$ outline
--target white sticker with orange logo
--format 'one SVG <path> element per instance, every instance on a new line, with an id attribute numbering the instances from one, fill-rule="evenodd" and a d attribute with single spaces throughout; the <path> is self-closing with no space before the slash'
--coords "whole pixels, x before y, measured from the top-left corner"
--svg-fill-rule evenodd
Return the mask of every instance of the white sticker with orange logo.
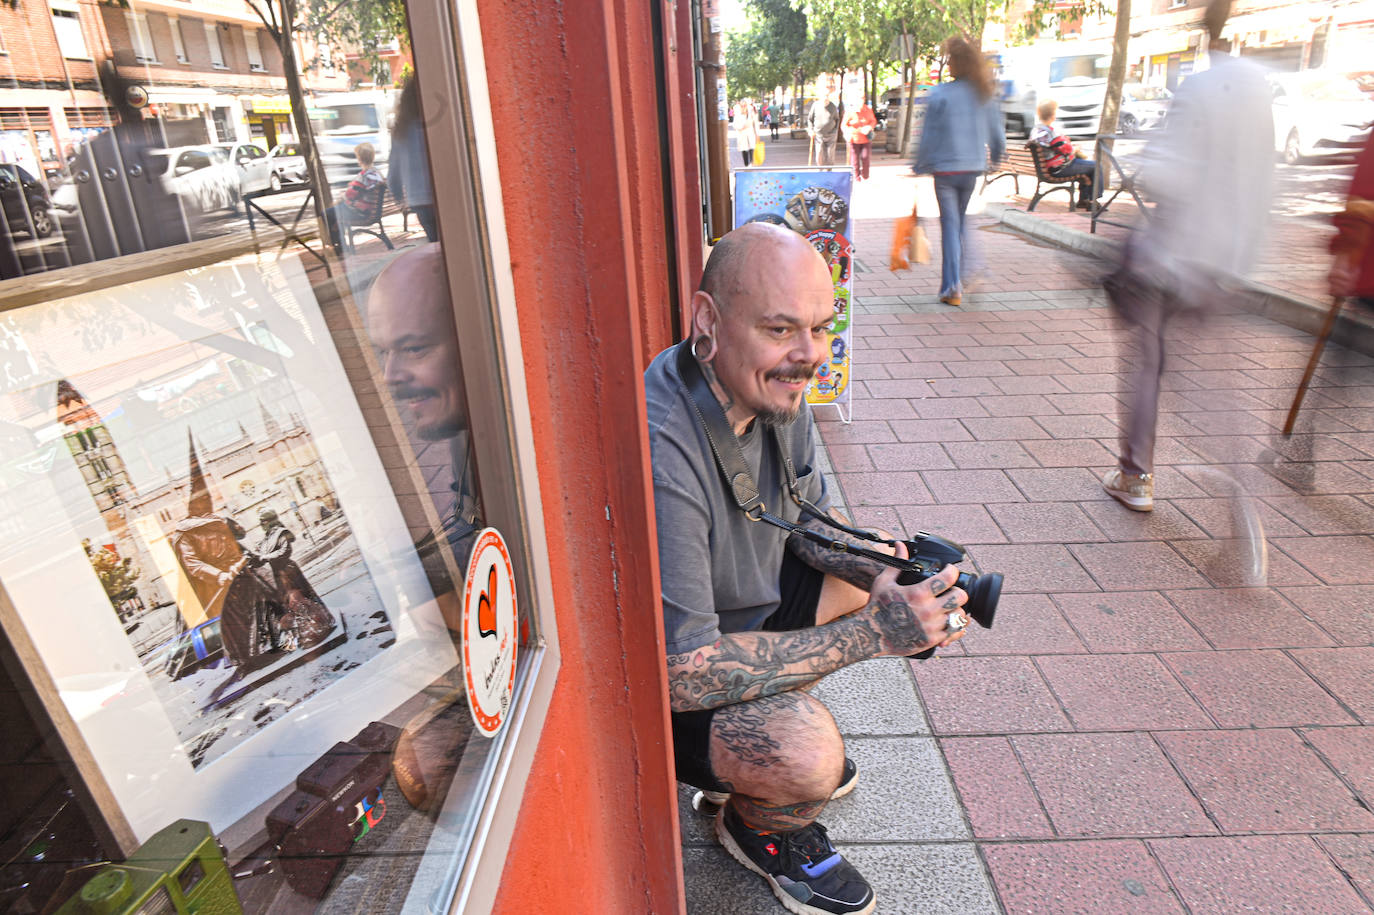
<path id="1" fill-rule="evenodd" d="M 479 533 L 470 557 L 464 590 L 462 654 L 468 701 L 474 721 L 485 736 L 491 737 L 498 733 L 506 719 L 511 700 L 515 670 L 518 627 L 515 581 L 507 547 L 501 535 L 493 528 L 486 528 Z"/>

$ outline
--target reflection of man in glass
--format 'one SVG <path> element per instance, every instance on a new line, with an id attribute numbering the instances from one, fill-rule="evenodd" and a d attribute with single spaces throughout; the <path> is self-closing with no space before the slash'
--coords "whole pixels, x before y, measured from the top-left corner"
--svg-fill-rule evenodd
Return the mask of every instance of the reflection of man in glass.
<path id="1" fill-rule="evenodd" d="M 283 649 L 308 648 L 320 643 L 335 627 L 334 618 L 292 557 L 292 552 L 295 535 L 281 523 L 275 510 L 265 509 L 258 516 L 264 535 L 258 551 L 258 559 L 270 566 L 279 603 L 283 612 L 280 622 Z"/>
<path id="2" fill-rule="evenodd" d="M 455 545 L 475 530 L 480 514 L 473 477 L 463 381 L 456 332 L 440 245 L 434 244 L 409 250 L 392 260 L 377 277 L 368 299 L 369 329 L 385 381 L 395 401 L 409 412 L 416 437 L 429 442 L 448 441 L 456 502 L 442 519 L 450 543 Z"/>

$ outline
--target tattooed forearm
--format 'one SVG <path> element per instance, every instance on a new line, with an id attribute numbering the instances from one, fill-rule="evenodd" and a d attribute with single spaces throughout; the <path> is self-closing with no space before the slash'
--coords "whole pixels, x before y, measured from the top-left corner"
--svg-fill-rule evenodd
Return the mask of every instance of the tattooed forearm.
<path id="1" fill-rule="evenodd" d="M 789 548 L 801 559 L 809 565 L 864 590 L 870 590 L 877 575 L 883 570 L 884 566 L 875 561 L 812 542 L 794 534 L 789 541 Z M 801 524 L 829 538 L 854 542 L 841 532 L 814 518 L 810 518 Z"/>
<path id="2" fill-rule="evenodd" d="M 667 657 L 672 710 L 683 711 L 729 705 L 802 688 L 841 667 L 876 655 L 881 647 L 878 634 L 867 619 L 848 618 L 810 629 L 787 632 L 742 632 L 722 636 L 715 644 L 687 653 Z"/>

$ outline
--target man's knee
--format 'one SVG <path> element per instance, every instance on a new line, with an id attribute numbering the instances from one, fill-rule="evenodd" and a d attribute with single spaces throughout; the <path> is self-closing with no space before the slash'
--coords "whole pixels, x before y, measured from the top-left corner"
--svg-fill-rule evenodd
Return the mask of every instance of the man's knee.
<path id="1" fill-rule="evenodd" d="M 711 761 L 717 777 L 731 785 L 732 790 L 773 803 L 789 803 L 828 797 L 838 784 L 842 774 L 844 754 L 843 740 L 828 709 L 818 699 L 796 691 L 723 708 L 714 716 L 711 735 Z"/>

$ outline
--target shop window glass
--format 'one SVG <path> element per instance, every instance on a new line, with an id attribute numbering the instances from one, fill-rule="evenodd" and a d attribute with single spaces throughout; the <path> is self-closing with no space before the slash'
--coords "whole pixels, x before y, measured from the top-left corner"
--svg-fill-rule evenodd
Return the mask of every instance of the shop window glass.
<path id="1" fill-rule="evenodd" d="M 521 493 L 499 368 L 506 365 L 481 251 L 485 232 L 464 118 L 426 111 L 422 96 L 463 101 L 457 61 L 432 56 L 445 71 L 426 72 L 410 57 L 415 35 L 382 36 L 381 51 L 321 68 L 295 28 L 247 33 L 249 65 L 262 67 L 262 41 L 273 41 L 298 80 L 267 74 L 240 90 L 179 67 L 172 83 L 141 63 L 154 57 L 146 18 L 135 8 L 97 7 L 112 53 L 87 75 L 44 74 L 51 89 L 25 95 L 47 130 L 5 130 L 7 161 L 53 161 L 50 181 L 16 165 L 0 178 L 0 590 L 0 711 L 12 746 L 47 747 L 0 814 L 0 911 L 44 911 L 74 897 L 105 861 L 161 861 L 146 900 L 184 897 L 192 909 L 237 897 L 247 912 L 355 905 L 355 885 L 369 886 L 372 911 L 443 911 L 463 889 L 498 775 L 505 772 L 545 642 Z M 439 213 L 433 177 L 442 166 L 446 184 L 468 188 Z M 216 22 L 203 23 L 213 64 L 225 65 Z M 324 32 L 324 53 L 347 46 L 346 32 Z M 8 47 L 44 36 L 6 30 Z M 172 47 L 185 59 L 175 18 Z M 489 529 L 505 534 L 504 557 Z"/>

